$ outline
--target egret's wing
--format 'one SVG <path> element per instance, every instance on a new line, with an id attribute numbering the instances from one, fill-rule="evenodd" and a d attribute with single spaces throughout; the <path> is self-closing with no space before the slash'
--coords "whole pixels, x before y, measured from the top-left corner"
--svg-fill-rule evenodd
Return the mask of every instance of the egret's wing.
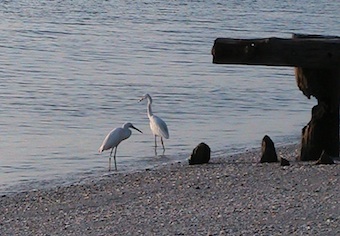
<path id="1" fill-rule="evenodd" d="M 169 138 L 169 134 L 168 129 L 166 124 L 162 119 L 157 116 L 154 115 L 150 120 L 150 125 L 151 129 L 155 135 L 163 137 L 167 139 Z"/>
<path id="2" fill-rule="evenodd" d="M 115 129 L 114 129 L 109 133 L 108 134 L 105 138 L 102 144 L 99 149 L 99 151 L 100 153 L 105 150 L 112 149 L 110 148 L 115 147 L 123 140 L 119 137 L 121 136 L 122 128 L 117 128 Z"/>

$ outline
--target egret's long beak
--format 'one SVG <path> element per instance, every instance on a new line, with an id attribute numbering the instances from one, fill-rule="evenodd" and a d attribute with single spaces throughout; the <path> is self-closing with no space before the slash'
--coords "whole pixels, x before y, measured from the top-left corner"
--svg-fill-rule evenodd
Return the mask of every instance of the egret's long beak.
<path id="1" fill-rule="evenodd" d="M 140 132 L 140 133 L 144 133 L 142 131 L 137 128 L 133 126 L 130 127 Z"/>

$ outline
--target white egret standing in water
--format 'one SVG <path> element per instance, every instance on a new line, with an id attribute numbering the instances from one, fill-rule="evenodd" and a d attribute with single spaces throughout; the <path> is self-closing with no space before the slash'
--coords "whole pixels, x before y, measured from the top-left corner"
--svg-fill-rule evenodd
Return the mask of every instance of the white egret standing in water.
<path id="1" fill-rule="evenodd" d="M 161 140 L 161 143 L 163 147 L 163 153 L 165 152 L 165 148 L 163 140 L 163 138 L 167 139 L 169 138 L 169 134 L 167 126 L 165 122 L 159 117 L 153 114 L 151 109 L 152 99 L 150 95 L 149 94 L 145 94 L 140 100 L 141 101 L 145 99 L 149 100 L 148 101 L 147 106 L 147 113 L 150 123 L 150 127 L 152 132 L 155 137 L 155 153 L 157 149 L 157 136 L 159 136 Z"/>
<path id="2" fill-rule="evenodd" d="M 135 129 L 141 133 L 143 132 L 141 131 L 135 127 L 130 123 L 126 123 L 121 127 L 113 129 L 113 130 L 107 135 L 99 149 L 99 153 L 101 153 L 105 150 L 111 149 L 111 151 L 109 159 L 109 171 L 111 171 L 111 159 L 113 150 L 115 147 L 114 158 L 115 170 L 117 170 L 116 160 L 116 156 L 117 148 L 121 141 L 122 141 L 130 137 L 132 132 L 129 128 Z"/>

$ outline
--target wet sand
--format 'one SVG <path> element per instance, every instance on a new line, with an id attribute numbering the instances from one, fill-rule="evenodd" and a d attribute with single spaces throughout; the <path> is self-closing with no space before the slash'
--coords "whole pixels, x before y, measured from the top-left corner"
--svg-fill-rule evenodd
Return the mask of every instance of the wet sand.
<path id="1" fill-rule="evenodd" d="M 132 173 L 114 173 L 82 183 L 48 189 L 1 196 L 0 201 L 0 235 L 340 235 L 340 179 L 340 165 L 314 165 L 314 162 L 296 162 L 297 145 L 277 148 L 278 155 L 291 161 L 291 166 L 281 167 L 279 163 L 259 163 L 260 151 L 256 150 L 221 158 L 212 158 L 210 164 L 190 166 L 186 161 Z"/>

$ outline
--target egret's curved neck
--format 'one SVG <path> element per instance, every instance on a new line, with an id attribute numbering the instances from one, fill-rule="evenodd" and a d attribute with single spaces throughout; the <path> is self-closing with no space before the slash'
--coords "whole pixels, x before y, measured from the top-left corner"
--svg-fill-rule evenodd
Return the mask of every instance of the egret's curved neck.
<path id="1" fill-rule="evenodd" d="M 153 116 L 151 105 L 152 103 L 152 99 L 149 97 L 147 97 L 148 102 L 147 107 L 147 114 L 149 118 L 152 116 Z"/>

